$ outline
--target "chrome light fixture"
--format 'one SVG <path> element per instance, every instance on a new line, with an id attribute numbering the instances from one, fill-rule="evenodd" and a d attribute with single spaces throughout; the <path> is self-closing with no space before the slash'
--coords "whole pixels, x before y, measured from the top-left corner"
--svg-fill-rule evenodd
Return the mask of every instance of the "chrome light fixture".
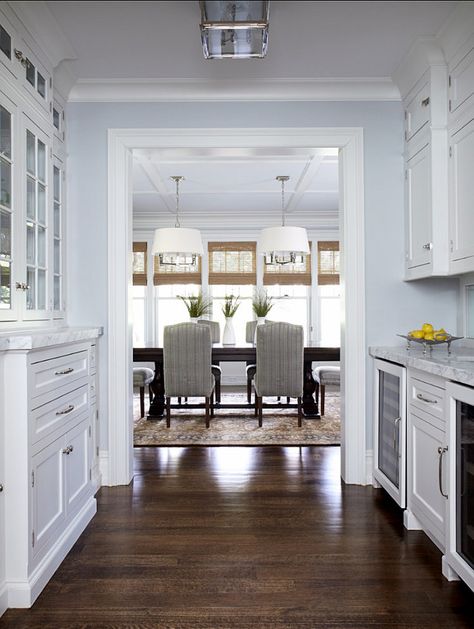
<path id="1" fill-rule="evenodd" d="M 247 0 L 234 1 L 230 0 L 220 0 L 214 1 L 200 0 L 201 16 L 201 37 L 204 56 L 207 59 L 238 58 L 238 59 L 261 58 L 265 57 L 267 51 L 268 41 L 269 13 L 269 1 Z"/>
<path id="2" fill-rule="evenodd" d="M 285 182 L 289 180 L 289 176 L 277 176 L 275 179 L 281 183 L 282 213 L 282 225 L 280 226 L 263 229 L 260 233 L 257 248 L 259 253 L 264 255 L 265 264 L 270 265 L 280 264 L 281 265 L 292 263 L 303 263 L 306 255 L 310 253 L 307 233 L 305 228 L 290 226 L 285 226 Z"/>
<path id="3" fill-rule="evenodd" d="M 180 182 L 184 180 L 184 176 L 172 176 L 171 179 L 175 180 L 176 188 L 176 220 L 174 228 L 160 228 L 155 230 L 152 251 L 153 255 L 159 255 L 160 265 L 167 266 L 195 265 L 197 261 L 197 256 L 203 256 L 203 249 L 200 231 L 196 229 L 182 228 L 179 221 L 179 188 Z"/>

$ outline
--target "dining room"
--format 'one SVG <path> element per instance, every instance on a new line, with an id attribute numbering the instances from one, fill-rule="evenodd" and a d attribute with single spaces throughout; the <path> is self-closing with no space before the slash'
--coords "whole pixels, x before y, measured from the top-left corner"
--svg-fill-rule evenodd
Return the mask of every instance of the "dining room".
<path id="1" fill-rule="evenodd" d="M 278 148 L 142 149 L 133 150 L 133 278 L 130 295 L 133 324 L 133 446 L 242 445 L 319 445 L 339 447 L 341 440 L 340 363 L 341 313 L 339 223 L 339 161 L 337 148 Z M 205 394 L 186 388 L 209 354 L 209 363 L 203 370 L 212 370 L 212 389 L 207 410 Z M 198 324 L 196 333 L 210 338 L 210 355 L 207 348 L 202 359 L 189 354 L 193 325 Z M 183 363 L 172 366 L 179 374 L 170 382 L 171 361 L 179 352 L 179 342 L 186 345 Z M 274 333 L 265 342 L 265 329 Z"/>

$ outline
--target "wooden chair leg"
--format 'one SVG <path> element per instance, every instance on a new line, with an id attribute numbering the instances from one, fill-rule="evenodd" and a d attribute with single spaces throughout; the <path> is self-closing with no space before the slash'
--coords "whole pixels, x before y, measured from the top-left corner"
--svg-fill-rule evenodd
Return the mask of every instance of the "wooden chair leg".
<path id="1" fill-rule="evenodd" d="M 287 404 L 290 404 L 290 398 L 288 395 L 287 400 Z"/>
<path id="2" fill-rule="evenodd" d="M 262 427 L 263 423 L 263 398 L 259 396 L 258 415 L 259 427 Z"/>
<path id="3" fill-rule="evenodd" d="M 209 428 L 210 426 L 210 399 L 207 395 L 205 398 L 205 412 L 206 428 Z"/>
<path id="4" fill-rule="evenodd" d="M 151 403 L 153 399 L 153 393 L 151 387 L 152 386 L 147 387 L 149 388 L 149 402 Z"/>
<path id="5" fill-rule="evenodd" d="M 177 399 L 179 405 L 181 405 L 181 400 L 183 399 L 179 396 Z"/>
<path id="6" fill-rule="evenodd" d="M 166 397 L 166 422 L 167 428 L 170 428 L 170 414 L 171 408 L 170 410 L 171 399 L 170 397 Z"/>
<path id="7" fill-rule="evenodd" d="M 252 382 L 252 380 L 248 378 L 247 379 L 247 400 L 250 405 L 251 402 Z"/>
<path id="8" fill-rule="evenodd" d="M 210 412 L 211 418 L 214 417 L 215 413 L 215 408 L 214 397 L 215 393 L 214 390 L 211 394 L 210 401 Z"/>
<path id="9" fill-rule="evenodd" d="M 216 381 L 215 386 L 215 390 L 216 402 L 219 403 L 221 402 L 221 382 L 219 377 Z"/>
<path id="10" fill-rule="evenodd" d="M 144 417 L 145 413 L 144 406 L 144 393 L 145 389 L 144 386 L 142 387 L 140 387 L 140 416 L 141 418 Z"/>
<path id="11" fill-rule="evenodd" d="M 320 400 L 321 398 L 320 407 L 320 414 L 322 417 L 325 413 L 325 385 L 320 385 Z"/>
<path id="12" fill-rule="evenodd" d="M 256 418 L 258 415 L 258 399 L 259 399 L 255 390 L 255 396 L 254 411 Z"/>
<path id="13" fill-rule="evenodd" d="M 298 427 L 301 427 L 302 425 L 302 398 L 300 397 L 297 398 L 298 410 Z"/>

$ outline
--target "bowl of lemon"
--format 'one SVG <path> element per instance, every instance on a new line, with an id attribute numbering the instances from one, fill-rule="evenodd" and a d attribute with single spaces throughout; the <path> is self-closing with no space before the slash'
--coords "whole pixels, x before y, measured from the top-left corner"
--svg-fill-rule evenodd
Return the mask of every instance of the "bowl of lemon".
<path id="1" fill-rule="evenodd" d="M 419 329 L 415 329 L 407 333 L 406 335 L 400 334 L 397 335 L 408 340 L 407 349 L 409 351 L 412 342 L 423 344 L 423 353 L 426 354 L 429 347 L 430 355 L 434 345 L 438 345 L 446 343 L 448 354 L 451 354 L 451 345 L 452 341 L 460 339 L 464 337 L 457 337 L 450 334 L 443 328 L 436 329 L 431 323 L 424 323 Z"/>

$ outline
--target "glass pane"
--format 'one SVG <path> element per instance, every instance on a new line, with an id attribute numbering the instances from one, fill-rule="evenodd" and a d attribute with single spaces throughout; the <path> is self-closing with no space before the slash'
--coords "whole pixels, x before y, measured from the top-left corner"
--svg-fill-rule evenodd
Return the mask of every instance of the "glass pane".
<path id="1" fill-rule="evenodd" d="M 0 258 L 11 258 L 11 213 L 0 210 Z"/>
<path id="2" fill-rule="evenodd" d="M 38 72 L 37 73 L 37 90 L 40 95 L 44 98 L 46 94 L 46 82 L 43 76 Z"/>
<path id="3" fill-rule="evenodd" d="M 308 304 L 306 299 L 287 297 L 283 297 L 274 299 L 272 308 L 267 317 L 271 321 L 281 321 L 297 325 L 301 325 L 303 327 L 305 344 L 307 342 L 308 334 Z"/>
<path id="4" fill-rule="evenodd" d="M 40 267 L 46 267 L 46 231 L 43 227 L 38 227 L 38 258 L 37 265 Z"/>
<path id="5" fill-rule="evenodd" d="M 60 237 L 60 206 L 58 203 L 54 203 L 54 236 L 58 238 Z"/>
<path id="6" fill-rule="evenodd" d="M 29 83 L 34 87 L 35 85 L 35 67 L 28 58 L 26 61 L 26 78 Z"/>
<path id="7" fill-rule="evenodd" d="M 39 223 L 46 224 L 46 190 L 44 186 L 38 183 L 38 210 L 37 219 Z"/>
<path id="8" fill-rule="evenodd" d="M 27 263 L 34 265 L 36 261 L 35 254 L 36 249 L 35 244 L 35 226 L 31 223 L 27 223 Z"/>
<path id="9" fill-rule="evenodd" d="M 31 310 L 35 309 L 35 299 L 36 289 L 35 272 L 34 268 L 28 267 L 27 270 L 27 283 L 28 287 L 27 294 L 27 309 Z"/>
<path id="10" fill-rule="evenodd" d="M 474 473 L 474 406 L 457 400 L 456 435 L 456 509 L 457 513 L 456 522 L 456 550 L 473 569 L 474 567 Z"/>
<path id="11" fill-rule="evenodd" d="M 0 25 L 0 50 L 11 60 L 11 37 L 4 27 Z"/>
<path id="12" fill-rule="evenodd" d="M 27 138 L 27 171 L 33 175 L 36 175 L 36 171 L 35 148 L 35 136 L 29 131 L 26 132 Z"/>
<path id="13" fill-rule="evenodd" d="M 134 252 L 133 255 L 133 273 L 136 274 L 141 274 L 145 273 L 145 253 L 143 252 Z"/>
<path id="14" fill-rule="evenodd" d="M 58 276 L 54 276 L 54 310 L 61 310 L 60 301 L 60 290 L 61 278 Z"/>
<path id="15" fill-rule="evenodd" d="M 46 310 L 46 272 L 42 270 L 38 270 L 38 276 L 37 299 L 37 310 Z"/>
<path id="16" fill-rule="evenodd" d="M 378 467 L 393 484 L 395 487 L 399 488 L 399 437 L 398 420 L 400 417 L 400 407 L 399 403 L 400 389 L 400 378 L 392 374 L 380 370 L 379 389 L 379 416 Z"/>
<path id="17" fill-rule="evenodd" d="M 60 202 L 60 169 L 54 165 L 53 170 L 53 196 L 55 201 Z"/>
<path id="18" fill-rule="evenodd" d="M 474 285 L 466 286 L 466 299 L 467 309 L 466 316 L 467 314 L 466 327 L 466 336 L 470 338 L 474 338 Z"/>
<path id="19" fill-rule="evenodd" d="M 4 260 L 0 260 L 0 309 L 5 310 L 10 309 L 11 305 L 11 263 Z"/>
<path id="20" fill-rule="evenodd" d="M 53 109 L 53 125 L 58 131 L 60 128 L 60 115 L 58 111 L 54 108 Z"/>
<path id="21" fill-rule="evenodd" d="M 38 140 L 38 177 L 41 181 L 46 182 L 46 147 L 44 143 Z"/>
<path id="22" fill-rule="evenodd" d="M 340 298 L 320 298 L 320 342 L 322 346 L 340 346 L 341 311 Z"/>
<path id="23" fill-rule="evenodd" d="M 36 219 L 36 188 L 35 181 L 29 177 L 27 177 L 27 217 L 32 219 Z"/>
<path id="24" fill-rule="evenodd" d="M 4 160 L 5 159 L 0 158 L 0 204 L 6 207 L 11 208 L 11 164 Z"/>
<path id="25" fill-rule="evenodd" d="M 133 322 L 133 343 L 134 347 L 143 347 L 145 344 L 145 297 L 139 298 L 134 297 L 132 302 L 133 306 L 132 312 Z"/>
<path id="26" fill-rule="evenodd" d="M 58 275 L 61 271 L 60 264 L 60 241 L 55 239 L 54 242 L 54 263 L 53 272 Z"/>
<path id="27" fill-rule="evenodd" d="M 8 158 L 11 159 L 11 114 L 4 107 L 0 106 L 0 152 Z"/>

